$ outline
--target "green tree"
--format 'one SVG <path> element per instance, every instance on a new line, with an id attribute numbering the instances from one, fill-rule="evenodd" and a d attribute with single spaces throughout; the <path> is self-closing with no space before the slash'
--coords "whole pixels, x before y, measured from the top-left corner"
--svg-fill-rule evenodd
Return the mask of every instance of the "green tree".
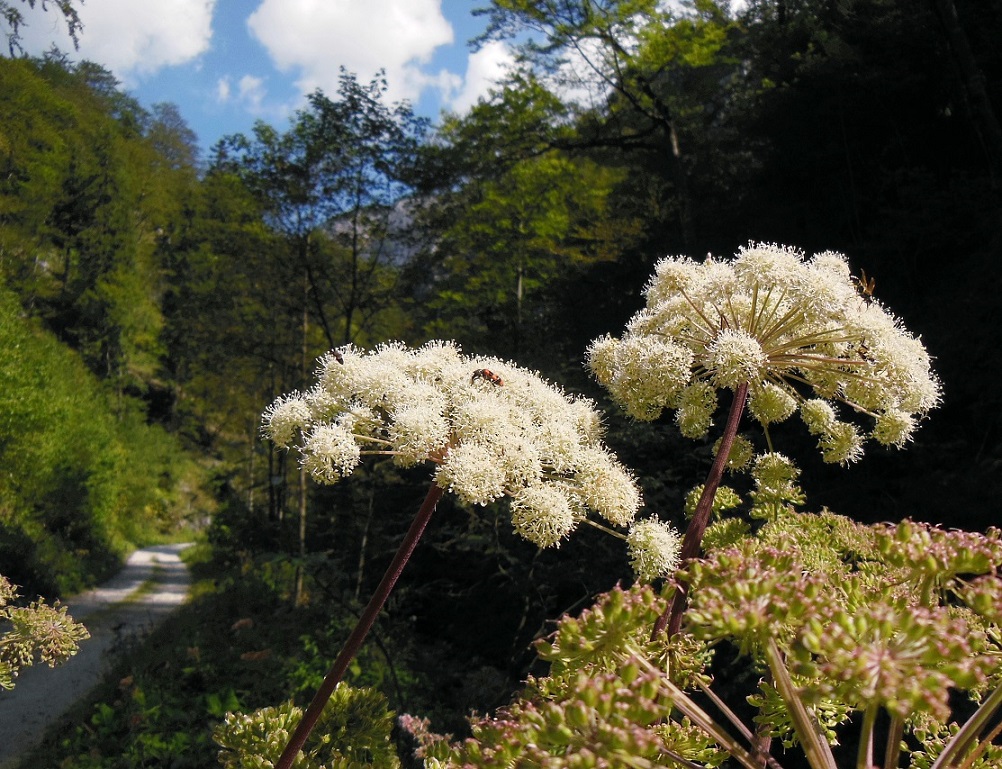
<path id="1" fill-rule="evenodd" d="M 408 188 L 404 180 L 425 124 L 414 116 L 408 104 L 384 105 L 383 99 L 387 86 L 381 76 L 364 85 L 352 74 L 342 69 L 336 100 L 318 91 L 308 96 L 308 108 L 298 111 L 288 132 L 282 133 L 260 121 L 254 128 L 254 135 L 229 137 L 217 147 L 213 170 L 235 174 L 260 200 L 266 224 L 283 239 L 279 268 L 288 277 L 271 288 L 284 312 L 287 327 L 292 327 L 290 309 L 299 307 L 300 345 L 284 349 L 284 361 L 299 361 L 299 374 L 275 383 L 282 387 L 304 383 L 314 360 L 321 351 L 380 333 L 381 318 L 392 315 L 392 298 L 402 252 L 392 236 L 393 216 L 407 216 L 398 205 Z M 301 560 L 306 557 L 307 491 L 305 473 L 301 468 L 298 480 L 298 552 Z M 297 574 L 296 600 L 302 593 L 302 567 Z M 272 455 L 269 468 L 280 462 Z"/>
<path id="2" fill-rule="evenodd" d="M 161 163 L 167 168 L 192 172 L 196 169 L 199 158 L 198 137 L 183 118 L 177 105 L 167 102 L 160 102 L 152 106 L 149 122 L 145 134 Z"/>
<path id="3" fill-rule="evenodd" d="M 495 0 L 483 11 L 488 17 L 488 28 L 481 39 L 517 40 L 520 63 L 542 79 L 572 107 L 578 118 L 573 146 L 635 148 L 655 153 L 666 163 L 681 245 L 688 250 L 695 246 L 695 198 L 689 180 L 701 158 L 690 156 L 690 145 L 713 114 L 709 106 L 728 65 L 723 55 L 733 25 L 722 6 L 708 0 L 699 0 L 681 7 L 650 0 Z"/>
<path id="4" fill-rule="evenodd" d="M 5 117 L 0 126 L 0 242 L 2 246 L 2 268 L 5 279 L 16 283 L 27 305 L 32 305 L 39 296 L 52 296 L 50 271 L 45 267 L 53 258 L 46 250 L 45 231 L 55 199 L 60 195 L 64 172 L 74 150 L 71 127 L 76 117 L 74 106 L 42 77 L 35 63 L 25 59 L 0 61 L 0 111 Z"/>
<path id="5" fill-rule="evenodd" d="M 25 2 L 32 10 L 38 3 L 42 9 L 47 11 L 49 6 L 53 6 L 63 15 L 71 38 L 75 45 L 78 41 L 78 37 L 83 27 L 73 0 L 19 0 L 22 4 L 20 7 L 10 0 L 0 0 L 0 18 L 6 27 L 4 31 L 7 38 L 8 47 L 11 57 L 21 51 L 20 42 L 20 28 L 25 25 L 24 15 L 22 9 Z"/>
<path id="6" fill-rule="evenodd" d="M 271 478 L 283 476 L 283 468 L 260 461 L 256 412 L 284 382 L 295 382 L 301 369 L 300 350 L 301 293 L 291 297 L 281 289 L 295 279 L 288 269 L 290 260 L 281 258 L 287 244 L 265 224 L 265 212 L 259 199 L 236 174 L 211 169 L 193 190 L 174 229 L 160 243 L 167 278 L 163 301 L 164 314 L 165 374 L 170 387 L 164 406 L 164 420 L 193 444 L 219 457 L 220 472 L 238 491 L 251 514 L 258 514 L 256 488 L 262 482 L 272 500 L 264 513 L 280 514 L 282 487 L 270 483 Z M 283 462 L 284 455 L 270 454 L 270 461 Z"/>
<path id="7" fill-rule="evenodd" d="M 0 76 L 8 82 L 2 97 L 8 118 L 0 132 L 0 158 L 7 170 L 0 192 L 0 241 L 3 245 L 4 278 L 59 336 L 81 351 L 93 371 L 112 377 L 119 392 L 145 393 L 160 377 L 163 273 L 160 248 L 196 180 L 191 158 L 178 151 L 166 157 L 166 114 L 181 146 L 192 140 L 178 128 L 178 116 L 159 106 L 152 117 L 117 89 L 117 82 L 106 70 L 87 62 L 73 66 L 56 54 L 39 60 L 0 60 Z"/>
<path id="8" fill-rule="evenodd" d="M 610 199 L 623 174 L 620 170 L 553 152 L 522 161 L 488 177 L 470 180 L 451 196 L 437 198 L 435 215 L 444 226 L 433 247 L 437 270 L 425 272 L 433 280 L 425 289 L 429 296 L 422 309 L 430 336 L 456 336 L 473 345 L 503 355 L 545 357 L 558 345 L 560 294 L 580 272 L 597 263 L 615 261 L 637 236 L 634 222 L 615 217 Z"/>
<path id="9" fill-rule="evenodd" d="M 290 129 L 283 134 L 260 121 L 254 128 L 254 137 L 228 137 L 217 150 L 216 167 L 236 172 L 259 195 L 265 206 L 267 223 L 288 240 L 302 276 L 304 319 L 319 323 L 329 348 L 364 337 L 375 316 L 388 305 L 386 270 L 402 257 L 391 232 L 393 216 L 407 216 L 397 205 L 410 188 L 405 180 L 425 125 L 406 103 L 387 106 L 382 102 L 387 86 L 381 77 L 362 85 L 352 73 L 342 70 L 336 101 L 317 91 L 308 97 L 309 107 L 297 113 Z"/>

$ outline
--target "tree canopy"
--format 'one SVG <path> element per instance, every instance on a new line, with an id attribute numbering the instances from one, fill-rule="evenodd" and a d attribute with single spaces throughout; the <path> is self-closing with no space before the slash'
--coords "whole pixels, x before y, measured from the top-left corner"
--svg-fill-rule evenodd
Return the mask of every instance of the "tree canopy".
<path id="1" fill-rule="evenodd" d="M 518 66 L 468 113 L 445 115 L 433 127 L 406 104 L 389 104 L 383 76 L 365 83 L 345 70 L 335 93 L 313 92 L 285 126 L 258 123 L 248 134 L 225 137 L 205 158 L 174 104 L 140 105 L 97 63 L 72 64 L 62 55 L 0 59 L 0 294 L 4 407 L 0 409 L 0 517 L 9 541 L 1 560 L 52 593 L 90 581 L 130 543 L 180 524 L 184 504 L 213 502 L 212 541 L 223 557 L 273 584 L 304 570 L 316 604 L 345 610 L 375 579 L 403 528 L 397 503 L 413 501 L 407 483 L 378 498 L 374 482 L 408 480 L 412 469 L 386 464 L 359 472 L 355 484 L 319 489 L 299 485 L 298 455 L 276 450 L 260 434 L 260 413 L 278 394 L 307 387 L 318 357 L 333 348 L 453 339 L 466 354 L 517 360 L 571 391 L 606 401 L 581 363 L 590 341 L 616 331 L 644 305 L 645 283 L 659 258 L 731 253 L 751 241 L 844 251 L 871 301 L 888 301 L 925 343 L 943 380 L 944 406 L 917 434 L 906 465 L 888 449 L 875 450 L 867 465 L 834 476 L 821 464 L 804 466 L 802 482 L 812 501 L 865 521 L 908 515 L 975 529 L 986 526 L 1000 488 L 996 470 L 1002 458 L 999 309 L 1002 230 L 997 109 L 1002 97 L 1002 16 L 993 4 L 944 0 L 915 5 L 896 0 L 758 0 L 736 7 L 704 1 L 671 5 L 650 0 L 496 0 L 485 4 L 486 35 L 517 46 Z M 618 557 L 584 534 L 555 559 L 515 540 L 494 509 L 445 505 L 426 554 L 413 564 L 416 585 L 391 612 L 388 646 L 415 668 L 450 670 L 452 714 L 493 705 L 464 685 L 453 660 L 475 659 L 486 681 L 525 675 L 528 642 L 543 622 L 615 580 Z M 610 406 L 606 437 L 636 473 L 649 507 L 682 518 L 690 472 L 712 462 L 709 442 L 663 462 L 676 430 L 672 421 L 638 424 Z M 448 647 L 392 646 L 415 615 L 417 633 L 449 638 Z M 780 424 L 792 446 L 816 439 Z M 392 685 L 405 694 L 412 681 L 402 671 Z M 333 620 L 319 642 L 326 643 L 343 628 Z M 457 601 L 447 612 L 438 606 L 443 593 Z"/>

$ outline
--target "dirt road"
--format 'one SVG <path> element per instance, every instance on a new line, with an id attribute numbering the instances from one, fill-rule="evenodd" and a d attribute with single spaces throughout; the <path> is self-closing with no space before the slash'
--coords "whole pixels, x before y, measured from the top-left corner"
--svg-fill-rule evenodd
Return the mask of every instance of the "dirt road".
<path id="1" fill-rule="evenodd" d="M 39 665 L 28 668 L 19 675 L 12 691 L 0 691 L 0 769 L 16 767 L 19 758 L 40 740 L 46 728 L 95 686 L 110 666 L 110 656 L 144 634 L 186 601 L 190 579 L 189 571 L 178 555 L 188 544 L 155 546 L 136 551 L 119 574 L 107 583 L 67 601 L 70 615 L 85 624 L 92 637 L 83 642 L 78 653 L 66 663 L 55 668 Z"/>

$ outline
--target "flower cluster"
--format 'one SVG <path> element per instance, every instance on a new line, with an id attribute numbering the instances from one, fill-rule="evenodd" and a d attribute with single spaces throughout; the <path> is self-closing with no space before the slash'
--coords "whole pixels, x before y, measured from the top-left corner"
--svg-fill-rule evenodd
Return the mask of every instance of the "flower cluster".
<path id="1" fill-rule="evenodd" d="M 631 528 L 627 539 L 633 571 L 641 581 L 649 581 L 672 574 L 679 564 L 679 555 L 681 548 L 681 535 L 668 524 L 653 517 L 636 522 Z"/>
<path id="2" fill-rule="evenodd" d="M 962 614 L 938 607 L 928 608 L 900 599 L 884 599 L 870 595 L 866 607 L 834 608 L 826 618 L 816 617 L 803 628 L 793 652 L 796 661 L 792 668 L 809 682 L 804 690 L 809 696 L 839 701 L 861 710 L 870 705 L 878 705 L 893 715 L 906 718 L 917 712 L 929 713 L 937 722 L 945 723 L 951 715 L 949 699 L 952 690 L 977 690 L 996 663 L 985 651 L 984 634 L 976 624 L 966 621 Z"/>
<path id="3" fill-rule="evenodd" d="M 926 524 L 905 520 L 895 525 L 883 524 L 876 527 L 876 547 L 885 563 L 900 570 L 899 581 L 910 586 L 923 596 L 926 604 L 942 596 L 927 596 L 928 588 L 934 585 L 944 588 L 952 587 L 958 575 L 990 574 L 1002 560 L 1002 530 L 990 526 L 983 534 L 958 530 L 946 530 Z"/>
<path id="4" fill-rule="evenodd" d="M 321 721 L 323 727 L 296 756 L 292 769 L 332 769 L 336 767 L 365 766 L 375 769 L 399 769 L 400 765 L 390 735 L 394 722 L 384 696 L 374 689 L 348 687 L 343 684 L 337 687 L 330 702 L 325 706 Z M 303 715 L 303 710 L 289 701 L 277 706 L 260 709 L 250 713 L 227 713 L 223 722 L 214 727 L 213 738 L 221 748 L 218 755 L 219 764 L 225 769 L 269 769 L 275 765 L 290 735 Z"/>
<path id="5" fill-rule="evenodd" d="M 709 740 L 687 724 L 683 727 L 676 722 L 663 723 L 662 688 L 659 673 L 644 670 L 628 660 L 614 672 L 582 672 L 562 680 L 560 700 L 545 697 L 516 703 L 492 716 L 471 721 L 472 738 L 460 744 L 447 754 L 441 745 L 432 745 L 425 752 L 425 766 L 443 769 L 449 767 L 526 766 L 562 769 L 608 766 L 660 766 L 670 745 L 684 744 L 690 751 L 701 750 L 712 756 L 714 752 Z"/>
<path id="6" fill-rule="evenodd" d="M 685 620 L 692 633 L 699 639 L 713 641 L 726 638 L 734 641 L 743 652 L 750 653 L 759 650 L 766 638 L 777 638 L 786 642 L 806 620 L 830 608 L 831 595 L 826 591 L 827 575 L 808 572 L 801 567 L 795 554 L 761 546 L 755 539 L 749 538 L 736 547 L 714 553 L 705 561 L 692 561 L 687 568 L 694 599 L 685 616 Z"/>
<path id="7" fill-rule="evenodd" d="M 5 626 L 0 642 L 0 689 L 11 689 L 20 669 L 41 662 L 53 667 L 64 662 L 77 653 L 80 642 L 90 637 L 89 631 L 67 614 L 67 607 L 56 604 L 50 605 L 37 600 L 24 607 L 12 604 L 18 597 L 17 588 L 5 577 L 0 574 L 0 621 Z"/>
<path id="8" fill-rule="evenodd" d="M 708 643 L 726 637 L 748 653 L 756 653 L 770 637 L 788 654 L 788 663 L 804 699 L 835 711 L 879 707 L 902 719 L 921 712 L 944 724 L 950 716 L 950 691 L 978 691 L 997 664 L 984 628 L 986 618 L 978 619 L 974 611 L 957 606 L 954 596 L 978 598 L 977 592 L 964 590 L 970 576 L 992 574 L 1002 561 L 996 533 L 949 532 L 907 520 L 895 527 L 883 525 L 864 527 L 826 512 L 820 516 L 786 513 L 764 526 L 759 535 L 688 566 L 693 602 L 685 618 L 689 631 Z M 912 572 L 935 576 L 943 592 L 930 598 L 909 585 L 921 582 Z M 858 571 L 846 562 L 860 557 Z M 926 550 L 929 557 L 919 562 L 918 551 Z M 784 550 L 777 550 L 772 543 L 782 541 Z"/>
<path id="9" fill-rule="evenodd" d="M 629 526 L 642 502 L 634 478 L 601 443 L 601 417 L 590 400 L 567 395 L 532 372 L 494 358 L 464 356 L 453 343 L 433 342 L 416 349 L 389 343 L 368 352 L 350 346 L 321 357 L 317 384 L 310 391 L 281 397 L 268 408 L 263 417 L 264 433 L 280 446 L 298 448 L 304 469 L 319 483 L 334 483 L 354 470 L 364 455 L 389 455 L 403 467 L 430 461 L 436 465 L 435 482 L 469 504 L 485 505 L 502 497 L 510 497 L 513 528 L 526 539 L 542 547 L 558 545 L 592 510 L 614 526 Z"/>
<path id="10" fill-rule="evenodd" d="M 763 518 L 771 518 L 786 506 L 803 504 L 806 499 L 797 482 L 799 471 L 790 459 L 780 453 L 769 452 L 758 455 L 750 471 L 756 487 L 751 493 L 753 504 L 751 512 L 752 517 Z"/>
<path id="11" fill-rule="evenodd" d="M 614 399 L 640 420 L 656 419 L 664 409 L 674 409 L 681 432 L 688 437 L 705 436 L 717 405 L 717 391 L 748 384 L 750 415 L 765 427 L 798 413 L 810 432 L 817 436 L 825 461 L 845 464 L 860 458 L 865 438 L 859 427 L 839 414 L 840 403 L 871 418 L 868 435 L 882 444 L 900 446 L 909 440 L 920 419 L 940 401 L 940 386 L 923 345 L 871 296 L 864 296 L 843 255 L 827 251 L 809 259 L 794 249 L 767 244 L 753 244 L 728 261 L 709 258 L 701 264 L 684 257 L 662 259 L 646 289 L 647 306 L 631 319 L 621 340 L 607 336 L 594 341 L 588 351 L 589 366 Z"/>
<path id="12" fill-rule="evenodd" d="M 846 729 L 861 729 L 855 744 L 867 745 L 878 711 L 900 730 L 888 737 L 886 766 L 897 766 L 898 750 L 910 750 L 911 764 L 931 769 L 933 760 L 951 752 L 978 769 L 999 766 L 995 732 L 957 742 L 960 725 L 952 720 L 970 713 L 964 695 L 983 702 L 971 722 L 994 725 L 993 713 L 1002 703 L 1002 687 L 985 697 L 986 686 L 998 687 L 999 628 L 990 616 L 976 614 L 978 604 L 1000 595 L 997 576 L 1002 560 L 997 534 L 950 533 L 908 520 L 897 527 L 866 526 L 828 512 L 814 515 L 780 511 L 753 534 L 684 567 L 692 598 L 682 631 L 672 638 L 650 638 L 650 624 L 671 598 L 671 585 L 659 597 L 649 585 L 611 591 L 577 617 L 562 616 L 551 636 L 536 643 L 540 658 L 550 664 L 548 677 L 531 679 L 520 697 L 493 717 L 472 719 L 473 739 L 455 743 L 426 734 L 422 739 L 427 766 L 452 767 L 538 766 L 559 769 L 580 766 L 719 766 L 723 760 L 747 768 L 789 765 L 786 758 L 755 755 L 757 737 L 728 707 L 726 689 L 709 676 L 709 661 L 723 640 L 755 659 L 764 675 L 758 693 L 745 700 L 756 709 L 757 736 L 775 736 L 817 769 L 851 764 L 843 749 L 837 763 L 830 746 L 838 747 Z M 932 605 L 917 591 L 898 588 L 903 571 L 921 568 L 911 557 L 925 546 L 937 554 L 921 567 L 932 573 L 947 568 Z M 872 746 L 851 765 L 872 765 Z M 935 767 L 961 766 L 959 761 L 936 763 Z M 965 607 L 956 602 L 970 596 L 974 602 Z M 686 693 L 699 690 L 699 702 Z"/>

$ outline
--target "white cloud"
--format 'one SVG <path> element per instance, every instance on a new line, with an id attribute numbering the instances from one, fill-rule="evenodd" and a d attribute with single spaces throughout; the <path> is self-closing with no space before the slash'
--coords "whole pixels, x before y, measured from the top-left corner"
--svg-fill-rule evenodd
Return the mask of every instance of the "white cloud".
<path id="1" fill-rule="evenodd" d="M 231 93 L 231 85 L 229 76 L 225 76 L 217 79 L 216 92 L 216 97 L 218 102 L 225 103 L 229 101 Z"/>
<path id="2" fill-rule="evenodd" d="M 260 113 L 262 104 L 266 94 L 266 90 L 264 86 L 264 82 L 262 78 L 249 75 L 245 75 L 238 81 L 238 96 L 241 102 L 245 104 L 248 110 L 252 113 Z"/>
<path id="3" fill-rule="evenodd" d="M 75 52 L 62 16 L 50 5 L 48 12 L 43 12 L 38 2 L 34 9 L 24 8 L 27 24 L 22 28 L 23 48 L 30 53 L 42 53 L 54 44 L 74 58 L 96 61 L 126 82 L 138 76 L 153 73 L 164 67 L 186 63 L 208 50 L 212 34 L 211 23 L 215 0 L 160 0 L 154 5 L 136 0 L 87 0 L 76 6 L 84 28 L 79 38 L 79 50 Z"/>
<path id="4" fill-rule="evenodd" d="M 550 78 L 551 84 L 562 100 L 587 108 L 596 108 L 608 95 L 612 86 L 599 73 L 615 71 L 614 58 L 615 54 L 595 39 L 584 40 L 577 48 L 568 48 L 563 51 L 563 63 Z"/>
<path id="5" fill-rule="evenodd" d="M 215 94 L 217 103 L 221 105 L 237 104 L 250 114 L 260 116 L 266 113 L 273 113 L 284 117 L 290 109 L 286 106 L 282 105 L 265 108 L 265 100 L 267 96 L 267 91 L 264 78 L 247 74 L 239 78 L 234 86 L 230 74 L 217 79 Z"/>
<path id="6" fill-rule="evenodd" d="M 453 43 L 453 29 L 441 12 L 441 0 L 263 0 L 247 21 L 251 34 L 261 42 L 279 71 L 293 73 L 297 78 L 297 86 L 305 93 L 319 88 L 332 95 L 337 89 L 340 66 L 356 74 L 361 82 L 367 82 L 382 68 L 386 73 L 389 101 L 417 100 L 424 89 L 455 85 L 446 70 L 430 74 L 424 70 L 437 48 Z"/>
<path id="7" fill-rule="evenodd" d="M 469 55 L 466 73 L 463 79 L 461 90 L 457 89 L 454 96 L 447 100 L 447 106 L 455 112 L 462 113 L 468 110 L 500 80 L 514 63 L 514 57 L 510 49 L 503 42 L 492 41 L 485 44 L 477 51 Z"/>

